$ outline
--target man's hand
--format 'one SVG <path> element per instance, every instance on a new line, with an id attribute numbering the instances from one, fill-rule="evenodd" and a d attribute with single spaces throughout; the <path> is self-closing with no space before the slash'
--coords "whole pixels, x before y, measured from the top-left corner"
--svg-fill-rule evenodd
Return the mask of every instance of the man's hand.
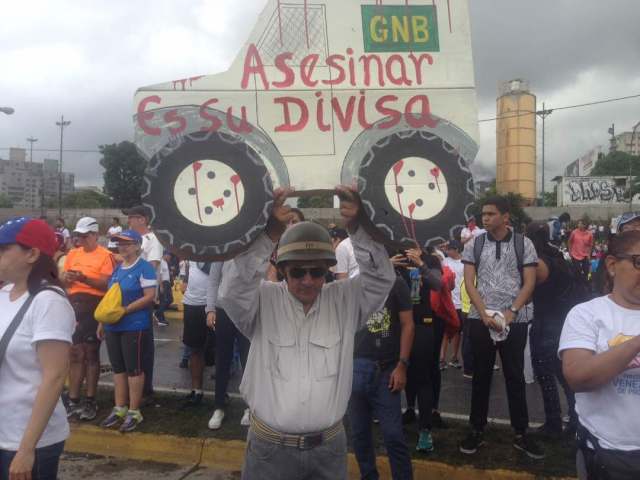
<path id="1" fill-rule="evenodd" d="M 207 322 L 207 327 L 213 330 L 215 330 L 216 324 L 216 313 L 212 311 L 207 313 L 206 324 Z"/>
<path id="2" fill-rule="evenodd" d="M 104 325 L 102 323 L 98 323 L 98 326 L 96 334 L 97 338 L 101 341 L 103 341 L 105 337 Z"/>
<path id="3" fill-rule="evenodd" d="M 507 326 L 511 324 L 515 319 L 515 314 L 509 309 L 506 310 L 502 312 L 505 319 L 505 326 Z"/>
<path id="4" fill-rule="evenodd" d="M 481 313 L 481 318 L 486 327 L 497 331 L 501 331 L 502 330 L 497 323 L 494 318 L 494 317 L 490 316 L 485 312 Z"/>
<path id="5" fill-rule="evenodd" d="M 352 230 L 358 226 L 358 218 L 361 211 L 361 201 L 356 189 L 357 188 L 342 185 L 335 187 L 335 192 L 340 200 L 340 213 L 344 219 L 348 230 Z"/>
<path id="6" fill-rule="evenodd" d="M 409 266 L 408 260 L 406 256 L 401 254 L 397 254 L 390 258 L 391 263 L 396 267 L 405 267 Z"/>
<path id="7" fill-rule="evenodd" d="M 406 366 L 400 362 L 392 372 L 390 376 L 389 386 L 388 387 L 391 392 L 396 393 L 401 391 L 405 388 L 406 382 Z"/>
<path id="8" fill-rule="evenodd" d="M 35 450 L 25 450 L 19 449 L 13 459 L 9 467 L 9 480 L 31 480 L 32 476 L 32 471 L 35 460 Z"/>
<path id="9" fill-rule="evenodd" d="M 274 201 L 271 214 L 266 227 L 266 232 L 269 237 L 274 243 L 278 241 L 280 237 L 285 230 L 289 221 L 291 220 L 294 214 L 291 212 L 291 208 L 285 204 L 286 198 L 293 193 L 293 189 L 289 188 L 279 188 L 274 191 Z"/>
<path id="10" fill-rule="evenodd" d="M 78 282 L 82 282 L 85 277 L 81 272 L 73 270 L 69 270 L 65 272 L 64 273 L 64 278 L 65 282 L 70 283 Z"/>
<path id="11" fill-rule="evenodd" d="M 419 268 L 420 268 L 425 265 L 421 257 L 422 253 L 421 249 L 417 248 L 412 248 L 414 249 L 409 249 L 406 251 L 406 255 L 411 264 Z"/>

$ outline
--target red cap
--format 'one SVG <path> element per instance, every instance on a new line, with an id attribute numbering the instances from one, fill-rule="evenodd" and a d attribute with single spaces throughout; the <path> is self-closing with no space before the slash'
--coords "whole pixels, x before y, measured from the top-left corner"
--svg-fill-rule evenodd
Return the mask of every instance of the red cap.
<path id="1" fill-rule="evenodd" d="M 25 217 L 20 217 L 9 220 L 0 227 L 0 244 L 19 244 L 26 247 L 35 248 L 39 249 L 41 253 L 52 257 L 57 249 L 57 240 L 54 232 L 48 224 L 42 220 Z"/>

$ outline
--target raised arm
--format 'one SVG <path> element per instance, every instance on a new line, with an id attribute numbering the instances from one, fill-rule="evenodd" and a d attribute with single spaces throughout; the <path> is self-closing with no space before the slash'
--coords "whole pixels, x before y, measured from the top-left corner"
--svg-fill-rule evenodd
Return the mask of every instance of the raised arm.
<path id="1" fill-rule="evenodd" d="M 247 251 L 224 263 L 222 270 L 222 280 L 218 291 L 217 306 L 223 308 L 235 325 L 247 338 L 251 340 L 259 312 L 260 286 L 265 277 L 271 255 L 275 246 L 286 227 L 287 223 L 292 215 L 290 209 L 284 203 L 291 190 L 277 189 L 274 193 L 274 206 L 264 234 L 260 235 Z"/>

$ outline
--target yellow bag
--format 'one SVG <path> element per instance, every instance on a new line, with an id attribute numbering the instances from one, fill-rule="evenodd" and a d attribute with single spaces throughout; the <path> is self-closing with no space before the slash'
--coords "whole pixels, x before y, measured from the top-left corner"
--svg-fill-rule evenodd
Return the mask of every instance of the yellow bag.
<path id="1" fill-rule="evenodd" d="M 122 292 L 119 283 L 114 283 L 107 292 L 98 305 L 94 313 L 94 316 L 97 321 L 104 324 L 115 324 L 124 316 L 125 310 L 122 304 Z"/>

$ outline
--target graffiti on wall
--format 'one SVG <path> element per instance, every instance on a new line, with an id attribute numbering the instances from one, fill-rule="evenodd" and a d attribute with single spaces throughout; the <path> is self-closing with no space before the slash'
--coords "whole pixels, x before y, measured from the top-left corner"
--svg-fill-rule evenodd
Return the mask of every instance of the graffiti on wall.
<path id="1" fill-rule="evenodd" d="M 624 203 L 624 199 L 625 187 L 616 184 L 616 180 L 612 178 L 590 178 L 584 177 L 582 178 L 567 178 L 565 181 L 565 204 L 589 204 L 612 203 Z"/>

